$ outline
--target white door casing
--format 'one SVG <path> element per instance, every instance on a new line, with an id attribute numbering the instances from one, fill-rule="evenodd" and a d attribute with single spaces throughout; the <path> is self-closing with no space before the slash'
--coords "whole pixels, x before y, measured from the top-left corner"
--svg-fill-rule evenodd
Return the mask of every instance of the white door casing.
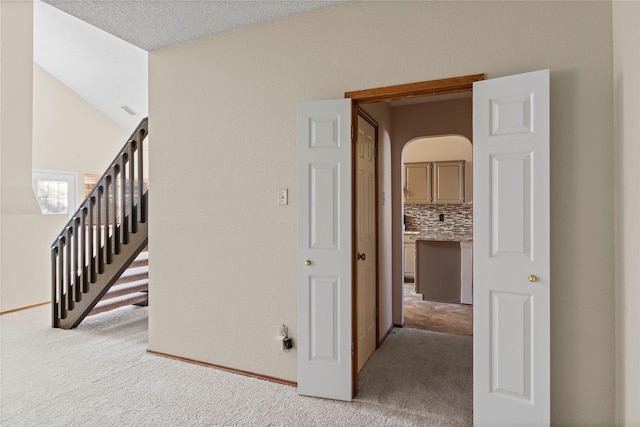
<path id="1" fill-rule="evenodd" d="M 376 132 L 374 126 L 358 115 L 358 136 L 356 144 L 356 219 L 357 253 L 358 257 L 357 266 L 357 340 L 357 371 L 360 371 L 375 349 L 377 340 L 376 333 L 376 284 L 377 280 L 376 239 L 376 140 Z"/>
<path id="2" fill-rule="evenodd" d="M 350 401 L 352 397 L 352 183 L 351 99 L 339 99 L 304 103 L 298 105 L 298 371 L 297 380 L 299 393 L 304 395 Z"/>
<path id="3" fill-rule="evenodd" d="M 549 204 L 549 69 L 524 74 L 476 82 L 473 86 L 473 128 L 474 190 L 473 222 L 474 236 L 473 260 L 474 276 L 474 426 L 517 425 L 545 426 L 550 424 L 550 285 Z"/>

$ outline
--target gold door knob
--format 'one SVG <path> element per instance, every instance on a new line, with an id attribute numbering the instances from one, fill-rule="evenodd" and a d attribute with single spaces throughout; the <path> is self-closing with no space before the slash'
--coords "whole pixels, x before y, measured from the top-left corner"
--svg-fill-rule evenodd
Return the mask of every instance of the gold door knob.
<path id="1" fill-rule="evenodd" d="M 304 266 L 309 266 L 311 265 L 311 261 L 309 260 L 305 260 L 304 264 L 306 265 Z"/>
<path id="2" fill-rule="evenodd" d="M 537 276 L 533 275 L 529 275 L 528 280 L 531 282 L 536 282 L 538 280 Z"/>

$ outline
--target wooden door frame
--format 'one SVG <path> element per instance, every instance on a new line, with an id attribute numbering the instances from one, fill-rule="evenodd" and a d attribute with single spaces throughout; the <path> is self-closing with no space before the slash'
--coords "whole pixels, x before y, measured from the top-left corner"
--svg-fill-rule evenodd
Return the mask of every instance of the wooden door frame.
<path id="1" fill-rule="evenodd" d="M 475 74 L 450 78 L 405 84 L 368 89 L 346 92 L 344 96 L 352 100 L 352 148 L 355 149 L 357 143 L 359 106 L 362 104 L 403 99 L 460 93 L 473 91 L 473 82 L 484 80 L 485 74 Z M 355 265 L 356 261 L 356 236 L 354 231 L 352 238 L 353 245 L 351 257 L 352 261 L 352 361 L 352 394 L 355 399 L 358 390 L 357 377 L 357 356 L 358 352 L 357 337 L 357 269 Z M 356 177 L 355 156 L 352 156 L 352 197 L 354 209 L 352 211 L 352 225 L 355 229 L 357 218 L 355 214 L 356 188 Z M 376 227 L 378 223 L 378 193 L 377 189 L 378 181 L 378 158 L 376 158 Z M 376 308 L 379 304 L 379 285 L 377 280 L 376 285 Z M 376 349 L 379 345 L 378 340 L 379 323 L 376 319 Z M 376 273 L 378 271 L 379 257 L 377 257 Z M 378 255 L 378 240 L 376 240 L 376 252 Z M 378 129 L 376 125 L 376 146 Z M 375 238 L 378 239 L 378 231 Z"/>

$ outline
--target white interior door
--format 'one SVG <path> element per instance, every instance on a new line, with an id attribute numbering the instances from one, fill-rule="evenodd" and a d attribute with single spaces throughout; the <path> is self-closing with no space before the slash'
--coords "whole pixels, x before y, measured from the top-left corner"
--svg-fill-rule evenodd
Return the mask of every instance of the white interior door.
<path id="1" fill-rule="evenodd" d="M 350 401 L 352 396 L 352 194 L 351 99 L 339 99 L 298 104 L 298 376 L 298 393 L 306 395 Z"/>
<path id="2" fill-rule="evenodd" d="M 550 425 L 550 258 L 549 235 L 549 69 L 530 73 L 477 82 L 473 84 L 474 234 L 473 262 L 474 273 L 474 426 L 518 425 Z"/>
<path id="3" fill-rule="evenodd" d="M 357 271 L 357 329 L 358 339 L 357 353 L 358 361 L 356 371 L 360 371 L 375 349 L 376 345 L 376 291 L 377 274 L 376 245 L 376 134 L 374 126 L 358 115 L 358 138 L 356 144 L 356 167 L 357 171 L 356 180 L 356 200 Z"/>

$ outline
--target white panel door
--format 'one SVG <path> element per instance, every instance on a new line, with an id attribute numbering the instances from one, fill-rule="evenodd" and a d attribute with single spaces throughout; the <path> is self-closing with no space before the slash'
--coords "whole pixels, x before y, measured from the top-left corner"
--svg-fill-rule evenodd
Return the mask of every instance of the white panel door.
<path id="1" fill-rule="evenodd" d="M 473 86 L 474 232 L 473 264 L 474 272 L 474 426 L 544 426 L 550 424 L 550 258 L 549 235 L 549 70 L 541 71 L 477 82 Z"/>
<path id="2" fill-rule="evenodd" d="M 305 395 L 349 401 L 352 397 L 352 181 L 351 99 L 339 99 L 298 104 L 298 111 L 298 377 L 298 393 Z"/>
<path id="3" fill-rule="evenodd" d="M 357 354 L 357 371 L 359 372 L 372 354 L 376 346 L 376 291 L 377 276 L 376 243 L 376 136 L 375 127 L 358 115 L 358 137 L 356 145 L 356 198 L 357 274 L 357 333 L 358 337 Z"/>

